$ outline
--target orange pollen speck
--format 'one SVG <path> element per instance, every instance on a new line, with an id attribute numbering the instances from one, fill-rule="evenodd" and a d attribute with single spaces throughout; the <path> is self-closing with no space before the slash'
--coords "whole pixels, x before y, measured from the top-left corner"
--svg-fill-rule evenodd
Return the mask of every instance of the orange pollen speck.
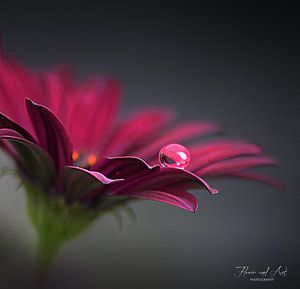
<path id="1" fill-rule="evenodd" d="M 73 151 L 72 156 L 73 161 L 74 161 L 78 160 L 79 156 L 79 153 L 77 151 Z"/>
<path id="2" fill-rule="evenodd" d="M 94 165 L 95 163 L 96 165 L 97 159 L 96 155 L 92 154 L 91 154 L 87 157 L 87 161 L 90 166 Z"/>

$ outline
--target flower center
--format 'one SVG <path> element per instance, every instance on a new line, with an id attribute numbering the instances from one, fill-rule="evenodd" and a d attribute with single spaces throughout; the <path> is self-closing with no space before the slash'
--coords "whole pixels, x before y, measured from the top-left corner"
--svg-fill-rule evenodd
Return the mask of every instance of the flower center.
<path id="1" fill-rule="evenodd" d="M 96 155 L 91 153 L 92 154 L 84 155 L 84 156 L 77 151 L 75 149 L 72 154 L 72 158 L 74 162 L 76 162 L 81 166 L 85 167 L 86 166 L 91 166 L 95 165 L 97 161 L 97 157 Z"/>
<path id="2" fill-rule="evenodd" d="M 78 151 L 74 150 L 76 151 L 73 151 L 72 156 L 73 161 L 77 161 L 79 159 L 79 155 Z"/>
<path id="3" fill-rule="evenodd" d="M 87 163 L 91 166 L 95 165 L 97 161 L 97 158 L 95 154 L 89 154 L 87 157 Z"/>
<path id="4" fill-rule="evenodd" d="M 176 168 L 183 169 L 190 163 L 190 155 L 188 150 L 183 146 L 179 144 L 170 144 L 166 145 L 160 150 L 159 155 L 159 160 L 160 164 L 164 167 Z"/>

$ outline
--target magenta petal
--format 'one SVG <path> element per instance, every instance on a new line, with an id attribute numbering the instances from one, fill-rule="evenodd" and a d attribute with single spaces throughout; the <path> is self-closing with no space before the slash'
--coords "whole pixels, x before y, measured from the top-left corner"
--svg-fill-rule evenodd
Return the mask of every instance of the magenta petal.
<path id="1" fill-rule="evenodd" d="M 64 167 L 64 173 L 63 177 L 64 183 L 64 193 L 67 200 L 72 202 L 75 201 L 87 201 L 91 199 L 100 192 L 100 189 L 110 184 L 122 181 L 121 179 L 111 179 L 98 172 L 88 170 L 78 167 L 70 166 Z"/>
<path id="2" fill-rule="evenodd" d="M 95 102 L 96 105 L 100 105 L 99 109 L 95 110 L 93 115 L 91 115 L 90 124 L 95 133 L 92 137 L 90 142 L 94 144 L 90 149 L 96 149 L 104 143 L 107 139 L 112 130 L 112 126 L 115 125 L 116 118 L 120 103 L 120 87 L 118 81 L 114 80 L 107 80 L 105 87 L 102 92 L 101 101 L 99 99 L 99 95 Z M 85 135 L 87 137 L 91 137 L 88 130 Z M 91 114 L 91 110 L 87 113 Z"/>
<path id="3" fill-rule="evenodd" d="M 141 191 L 134 193 L 130 193 L 130 191 L 126 194 L 127 196 L 144 199 L 156 201 L 166 203 L 183 209 L 191 212 L 195 212 L 197 210 L 198 206 L 198 201 L 193 195 L 183 191 L 179 193 L 170 193 L 163 191 L 156 191 L 152 190 L 154 191 Z"/>
<path id="4" fill-rule="evenodd" d="M 164 129 L 171 119 L 172 115 L 170 111 L 158 109 L 153 110 L 149 109 L 135 114 L 129 118 L 124 120 L 116 129 L 114 133 L 104 149 L 103 154 L 108 155 L 126 154 L 132 150 L 134 151 L 144 146 L 153 141 L 161 130 Z"/>
<path id="5" fill-rule="evenodd" d="M 101 166 L 98 166 L 96 170 L 101 172 L 107 176 L 111 178 L 125 178 L 136 177 L 137 175 L 146 173 L 153 168 L 146 163 L 146 162 L 141 159 L 137 157 L 131 156 L 122 156 L 120 157 L 113 157 L 104 159 L 101 163 Z"/>
<path id="6" fill-rule="evenodd" d="M 230 140 L 224 141 L 215 141 L 204 144 L 202 144 L 188 148 L 191 156 L 191 162 L 187 169 L 194 171 L 209 165 L 226 159 L 243 156 L 260 154 L 263 150 L 261 148 L 253 144 L 245 142 Z"/>
<path id="7" fill-rule="evenodd" d="M 143 158 L 147 160 L 152 158 L 156 156 L 161 148 L 165 145 L 173 142 L 178 143 L 186 141 L 194 137 L 199 137 L 207 134 L 216 132 L 219 130 L 219 126 L 212 122 L 191 122 L 193 123 L 188 123 L 177 126 L 162 134 L 162 136 L 158 138 L 153 142 L 141 149 L 135 152 L 134 154 Z"/>
<path id="8" fill-rule="evenodd" d="M 23 140 L 24 138 L 21 134 L 14 130 L 6 128 L 1 128 L 0 131 L 0 139 L 8 139 L 12 138 L 15 139 L 19 139 Z"/>
<path id="9" fill-rule="evenodd" d="M 51 192 L 54 188 L 55 180 L 55 175 L 56 175 L 52 158 L 43 150 L 39 146 L 24 139 L 21 135 L 14 131 L 7 129 L 0 129 L 0 142 L 2 146 L 8 154 L 12 157 L 16 164 L 22 177 L 28 180 L 33 184 L 35 184 L 47 192 Z"/>
<path id="10" fill-rule="evenodd" d="M 166 188 L 172 188 L 185 190 L 194 189 L 206 189 L 210 194 L 214 195 L 219 193 L 219 190 L 210 186 L 205 180 L 189 171 L 185 170 L 170 168 L 163 168 L 164 172 L 168 175 L 168 173 L 170 174 L 174 174 L 174 173 L 179 177 L 177 182 L 171 183 L 166 186 Z"/>
<path id="11" fill-rule="evenodd" d="M 216 194 L 219 192 L 217 189 L 213 188 L 204 180 L 198 176 L 186 170 L 173 168 L 161 168 L 160 172 L 154 181 L 156 186 L 161 183 L 162 186 L 167 188 L 182 189 L 205 189 L 211 194 Z"/>
<path id="12" fill-rule="evenodd" d="M 106 185 L 109 184 L 117 182 L 122 181 L 122 179 L 111 179 L 100 173 L 96 171 L 91 171 L 80 167 L 70 166 L 66 166 L 65 169 L 67 171 L 72 171 L 83 174 L 87 174 L 94 178 L 94 180 Z"/>
<path id="13" fill-rule="evenodd" d="M 17 151 L 15 150 L 13 146 L 8 140 L 23 140 L 24 138 L 17 132 L 13 130 L 9 129 L 0 129 L 0 147 L 14 160 L 16 164 L 20 163 L 21 160 L 19 155 Z"/>
<path id="14" fill-rule="evenodd" d="M 65 124 L 69 114 L 70 104 L 73 99 L 74 95 L 74 85 L 72 77 L 71 69 L 65 66 L 61 66 L 52 72 L 45 72 L 40 74 L 39 79 L 41 83 L 41 88 L 40 97 L 39 101 L 45 105 L 45 106 L 50 108 L 53 113 Z"/>
<path id="15" fill-rule="evenodd" d="M 277 165 L 277 161 L 272 158 L 267 157 L 263 156 L 254 156 L 250 157 L 247 157 L 231 159 L 223 161 L 218 162 L 195 171 L 197 175 L 208 177 L 212 177 L 221 176 L 229 174 L 235 173 L 252 168 L 262 166 Z"/>
<path id="16" fill-rule="evenodd" d="M 70 116 L 68 124 L 68 130 L 72 136 L 72 139 L 76 148 L 80 150 L 98 151 L 100 146 L 102 146 L 107 139 L 114 125 L 117 112 L 119 105 L 119 96 L 120 98 L 119 86 L 117 82 L 113 80 L 101 79 L 95 79 L 84 84 L 76 91 L 76 96 L 72 95 L 72 99 L 68 105 L 70 106 Z M 91 129 L 94 133 L 90 133 Z"/>
<path id="17" fill-rule="evenodd" d="M 12 60 L 0 54 L 0 103 L 1 111 L 8 115 L 23 126 L 27 127 L 29 120 L 24 114 L 24 103 L 25 97 L 29 96 L 34 98 L 39 95 L 38 90 L 39 84 L 34 74 L 28 71 L 23 67 Z"/>
<path id="18" fill-rule="evenodd" d="M 40 144 L 53 158 L 58 168 L 61 169 L 64 165 L 68 165 L 72 164 L 72 151 L 73 151 L 71 142 L 64 127 L 54 114 L 48 109 L 45 106 L 36 104 L 27 98 L 26 100 L 27 109 Z"/>
<path id="19" fill-rule="evenodd" d="M 185 189 L 189 189 L 200 186 L 198 182 L 201 182 L 201 187 L 206 187 L 213 192 L 213 189 L 208 186 L 205 182 L 196 176 L 181 170 L 173 169 L 162 169 L 157 166 L 152 167 L 150 166 L 140 158 L 129 156 L 122 157 L 108 158 L 101 168 L 101 171 L 106 173 L 110 178 L 120 177 L 125 179 L 121 184 L 114 184 L 111 194 L 116 195 L 120 195 L 163 202 L 182 208 L 189 211 L 194 212 L 197 210 L 198 204 L 197 199 L 192 195 L 184 191 Z"/>
<path id="20" fill-rule="evenodd" d="M 189 172 L 184 170 L 172 168 L 161 168 L 158 166 L 151 167 L 145 162 L 142 159 L 134 157 L 120 157 L 118 158 L 114 158 L 108 159 L 106 164 L 103 168 L 105 174 L 111 178 L 119 177 L 126 180 L 122 183 L 117 185 L 111 190 L 111 194 L 121 194 L 134 193 L 138 191 L 159 191 L 163 188 L 175 189 L 180 183 L 180 188 L 190 189 L 203 188 L 207 190 L 212 194 L 219 192 L 215 189 L 210 187 L 204 180 Z"/>
<path id="21" fill-rule="evenodd" d="M 259 174 L 254 173 L 250 172 L 237 172 L 239 173 L 234 173 L 228 176 L 236 177 L 245 179 L 254 180 L 265 183 L 272 186 L 281 191 L 284 190 L 284 186 L 281 182 L 274 179 L 270 177 Z"/>
<path id="22" fill-rule="evenodd" d="M 26 131 L 26 130 L 16 123 L 3 114 L 1 112 L 0 115 L 0 128 L 4 128 L 11 129 L 17 132 L 23 136 L 26 139 L 34 143 L 36 142 L 29 132 Z"/>

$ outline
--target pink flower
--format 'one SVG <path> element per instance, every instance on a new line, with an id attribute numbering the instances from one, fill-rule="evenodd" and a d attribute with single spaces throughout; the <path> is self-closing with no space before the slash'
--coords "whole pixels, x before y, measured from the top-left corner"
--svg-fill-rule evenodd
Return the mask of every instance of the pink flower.
<path id="1" fill-rule="evenodd" d="M 218 193 L 201 178 L 227 177 L 238 177 L 262 181 L 277 187 L 281 187 L 278 182 L 262 175 L 249 172 L 248 169 L 261 166 L 276 165 L 276 161 L 272 158 L 262 155 L 261 148 L 248 142 L 236 140 L 215 140 L 188 147 L 192 161 L 186 169 L 161 167 L 158 162 L 158 152 L 164 145 L 175 142 L 185 143 L 194 138 L 219 132 L 219 127 L 215 123 L 194 121 L 171 126 L 173 114 L 163 109 L 145 109 L 124 119 L 117 118 L 120 99 L 119 85 L 115 80 L 95 77 L 82 84 L 77 84 L 68 69 L 62 68 L 52 72 L 32 72 L 1 54 L 0 59 L 0 103 L 1 107 L 0 122 L 0 142 L 2 147 L 14 160 L 19 173 L 24 180 L 37 187 L 47 194 L 61 197 L 68 203 L 80 203 L 90 208 L 101 209 L 104 198 L 122 197 L 129 200 L 137 198 L 153 200 L 163 202 L 194 212 L 198 205 L 196 197 L 186 191 L 193 189 L 206 189 L 212 194 Z"/>

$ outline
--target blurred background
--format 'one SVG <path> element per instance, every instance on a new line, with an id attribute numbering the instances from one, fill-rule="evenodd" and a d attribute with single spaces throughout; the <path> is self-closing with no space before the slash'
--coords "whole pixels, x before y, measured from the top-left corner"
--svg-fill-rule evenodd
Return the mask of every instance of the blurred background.
<path id="1" fill-rule="evenodd" d="M 136 223 L 124 214 L 122 228 L 113 216 L 104 217 L 95 223 L 88 232 L 72 242 L 61 251 L 50 273 L 48 288 L 125 288 L 153 288 L 157 289 L 180 288 L 300 288 L 299 267 L 299 121 L 299 12 L 294 1 L 285 1 L 280 4 L 251 1 L 242 5 L 211 1 L 191 4 L 186 1 L 179 4 L 169 1 L 149 1 L 129 2 L 99 1 L 95 4 L 85 1 L 65 3 L 25 1 L 21 3 L 10 1 L 0 5 L 0 32 L 4 48 L 7 53 L 33 69 L 44 68 L 49 69 L 60 63 L 72 63 L 80 80 L 91 74 L 108 74 L 117 77 L 122 82 L 123 94 L 122 114 L 147 105 L 161 106 L 176 109 L 179 120 L 198 119 L 210 119 L 218 121 L 229 136 L 250 140 L 264 147 L 266 154 L 274 156 L 281 162 L 279 168 L 263 170 L 284 182 L 286 190 L 281 192 L 262 184 L 238 180 L 213 180 L 212 185 L 220 189 L 222 194 L 212 197 L 203 191 L 198 194 L 199 210 L 195 215 L 167 205 L 145 201 L 132 206 L 137 216 Z M 34 234 L 25 214 L 24 195 L 22 190 L 17 191 L 18 182 L 8 175 L 0 179 L 0 288 L 31 288 L 31 276 L 33 268 Z M 235 266 L 248 265 L 256 269 L 286 265 L 289 276 L 267 283 L 234 278 Z"/>

